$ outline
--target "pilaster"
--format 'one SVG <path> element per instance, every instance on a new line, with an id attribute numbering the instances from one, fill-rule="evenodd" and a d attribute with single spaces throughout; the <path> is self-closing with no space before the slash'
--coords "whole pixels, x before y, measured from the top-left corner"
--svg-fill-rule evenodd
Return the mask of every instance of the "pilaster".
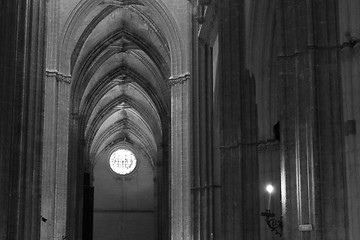
<path id="1" fill-rule="evenodd" d="M 221 187 L 218 181 L 219 168 L 216 168 L 218 159 L 215 155 L 216 149 L 214 137 L 215 132 L 214 119 L 214 91 L 213 86 L 214 82 L 213 69 L 213 53 L 209 43 L 199 39 L 196 31 L 196 37 L 194 46 L 196 49 L 193 54 L 194 63 L 193 70 L 193 79 L 191 83 L 191 107 L 191 132 L 192 137 L 191 141 L 192 149 L 191 148 L 192 156 L 192 192 L 193 232 L 193 239 L 220 239 L 219 226 L 220 218 L 216 213 L 216 209 L 221 207 L 215 199 L 220 195 Z"/>
<path id="2" fill-rule="evenodd" d="M 193 17 L 192 38 L 193 48 L 192 55 L 191 108 L 191 141 L 192 163 L 191 167 L 192 179 L 192 199 L 193 239 L 221 239 L 221 193 L 220 174 L 219 140 L 216 136 L 219 130 L 216 120 L 220 114 L 216 107 L 217 105 L 217 75 L 216 71 L 218 67 L 217 45 L 218 29 L 218 12 L 220 3 L 217 1 L 192 1 L 194 12 Z"/>
<path id="3" fill-rule="evenodd" d="M 66 236 L 66 219 L 67 197 L 68 145 L 69 101 L 71 76 L 65 76 L 55 71 L 46 71 L 45 90 L 44 123 L 44 133 L 43 162 L 42 173 L 42 216 L 48 220 L 42 223 L 41 234 L 41 239 L 61 238 Z"/>
<path id="4" fill-rule="evenodd" d="M 176 240 L 186 240 L 191 239 L 191 189 L 190 163 L 189 120 L 189 99 L 190 95 L 189 80 L 189 76 L 187 74 L 174 79 L 170 79 L 171 91 L 171 152 L 170 175 L 171 182 L 170 186 L 171 216 L 171 239 Z"/>
<path id="5" fill-rule="evenodd" d="M 60 42 L 60 34 L 62 30 L 61 28 L 60 30 L 60 15 L 61 11 L 60 7 L 61 1 L 55 0 L 48 0 L 47 3 L 47 11 L 46 15 L 47 19 L 47 23 L 46 27 L 47 27 L 46 56 L 46 68 L 49 69 L 57 69 L 58 65 L 58 50 Z"/>

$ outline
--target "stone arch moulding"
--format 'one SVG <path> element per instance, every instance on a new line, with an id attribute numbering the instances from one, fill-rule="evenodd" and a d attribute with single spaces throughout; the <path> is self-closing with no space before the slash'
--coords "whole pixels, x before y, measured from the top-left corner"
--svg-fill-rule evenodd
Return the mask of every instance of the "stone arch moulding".
<path id="1" fill-rule="evenodd" d="M 164 32 L 169 44 L 171 60 L 171 78 L 176 78 L 187 73 L 186 54 L 184 50 L 184 43 L 183 43 L 179 33 L 179 27 L 170 11 L 166 7 L 161 0 L 154 0 L 150 1 L 146 0 L 139 0 L 142 4 L 150 9 L 158 19 L 157 20 L 161 23 L 161 27 Z M 60 42 L 58 50 L 58 59 L 59 57 L 58 66 L 59 72 L 70 76 L 71 56 L 73 48 L 70 40 L 73 35 L 92 8 L 100 4 L 104 0 L 81 0 L 71 13 L 65 24 L 60 36 Z"/>

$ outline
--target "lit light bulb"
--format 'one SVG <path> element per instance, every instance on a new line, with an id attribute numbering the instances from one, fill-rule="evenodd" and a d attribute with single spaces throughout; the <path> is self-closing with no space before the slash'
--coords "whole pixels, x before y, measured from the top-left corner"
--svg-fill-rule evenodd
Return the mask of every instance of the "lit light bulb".
<path id="1" fill-rule="evenodd" d="M 274 187 L 270 184 L 268 186 L 267 184 L 266 191 L 270 194 L 274 191 Z"/>
<path id="2" fill-rule="evenodd" d="M 270 183 L 268 186 L 267 184 L 266 190 L 269 194 L 269 197 L 267 210 L 270 211 L 271 205 L 271 195 L 274 190 L 274 188 Z"/>

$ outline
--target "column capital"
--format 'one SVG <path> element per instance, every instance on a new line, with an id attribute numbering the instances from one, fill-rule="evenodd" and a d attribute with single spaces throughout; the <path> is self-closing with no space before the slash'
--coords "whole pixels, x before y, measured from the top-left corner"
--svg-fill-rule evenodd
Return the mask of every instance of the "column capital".
<path id="1" fill-rule="evenodd" d="M 172 87 L 176 85 L 185 83 L 186 81 L 190 80 L 190 75 L 191 74 L 187 73 L 186 74 L 175 77 L 170 77 L 169 79 L 169 83 L 171 87 Z"/>
<path id="2" fill-rule="evenodd" d="M 71 83 L 72 76 L 65 75 L 54 70 L 46 70 L 46 76 L 49 77 L 55 77 L 58 82 L 63 82 L 68 84 L 72 84 Z"/>

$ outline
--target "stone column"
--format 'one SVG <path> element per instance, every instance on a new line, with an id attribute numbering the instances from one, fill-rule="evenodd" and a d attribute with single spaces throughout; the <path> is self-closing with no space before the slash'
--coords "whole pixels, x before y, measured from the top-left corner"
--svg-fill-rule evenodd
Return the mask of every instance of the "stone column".
<path id="1" fill-rule="evenodd" d="M 60 11 L 60 1 L 54 0 L 47 1 L 46 16 L 46 45 L 46 75 L 44 93 L 45 102 L 44 105 L 44 121 L 43 125 L 44 133 L 43 139 L 44 145 L 42 151 L 43 160 L 42 163 L 42 188 L 41 215 L 48 220 L 42 223 L 41 228 L 41 239 L 45 240 L 50 239 L 61 239 L 66 236 L 66 212 L 67 204 L 68 148 L 69 110 L 69 101 L 71 76 L 64 75 L 57 70 L 58 50 L 59 36 L 61 32 L 59 21 Z"/>
<path id="2" fill-rule="evenodd" d="M 359 132 L 360 110 L 358 103 L 360 103 L 360 57 L 359 52 L 360 40 L 360 16 L 358 13 L 360 10 L 360 1 L 347 0 L 345 1 L 339 1 L 339 28 L 338 35 L 340 42 L 344 47 L 339 51 L 341 55 L 341 70 L 343 106 L 343 120 L 345 124 L 344 128 L 345 142 L 345 151 L 347 174 L 347 200 L 349 231 L 349 239 L 356 239 L 360 234 L 360 206 L 359 202 L 360 196 L 360 189 L 359 185 L 360 179 L 360 163 L 359 159 L 360 151 L 360 136 Z M 354 41 L 354 47 L 346 46 L 350 41 Z"/>
<path id="3" fill-rule="evenodd" d="M 42 147 L 41 135 L 43 102 L 44 58 L 44 40 L 45 2 L 33 0 L 28 1 L 6 1 L 1 4 L 0 13 L 1 37 L 0 41 L 1 51 L 0 57 L 1 61 L 0 68 L 1 79 L 0 84 L 0 107 L 2 116 L 0 120 L 0 186 L 1 190 L 0 199 L 0 239 L 39 239 L 41 223 L 40 205 L 41 145 Z"/>
<path id="4" fill-rule="evenodd" d="M 226 240 L 255 239 L 259 239 L 259 221 L 260 217 L 258 184 L 259 180 L 258 170 L 257 147 L 257 118 L 255 84 L 255 80 L 250 77 L 245 67 L 245 42 L 246 36 L 244 14 L 244 2 L 235 0 L 226 0 L 219 3 L 220 15 L 219 22 L 219 61 L 220 63 L 219 91 L 220 141 L 220 150 L 222 177 L 221 181 L 222 191 L 222 239 Z"/>
<path id="5" fill-rule="evenodd" d="M 216 108 L 217 104 L 216 95 L 217 97 L 216 76 L 217 64 L 218 60 L 217 51 L 218 21 L 218 1 L 192 1 L 193 9 L 196 9 L 196 14 L 193 14 L 192 42 L 193 46 L 192 56 L 191 107 L 191 127 L 192 137 L 191 141 L 192 149 L 192 180 L 193 224 L 193 238 L 198 240 L 203 239 L 221 239 L 221 211 L 220 198 L 221 193 L 220 178 L 220 171 L 219 142 L 218 135 L 219 129 L 216 120 L 219 113 Z"/>
<path id="6" fill-rule="evenodd" d="M 245 53 L 243 44 L 244 40 L 240 33 L 244 33 L 244 28 L 242 27 L 240 14 L 242 7 L 240 3 L 236 3 L 236 1 L 227 0 L 220 3 L 219 34 L 219 60 L 220 64 L 219 69 L 220 74 L 219 81 L 220 123 L 220 151 L 222 178 L 221 177 L 222 193 L 222 235 L 221 239 L 228 240 L 241 240 L 243 233 L 243 224 L 242 217 L 244 213 L 242 206 L 243 192 L 241 189 L 241 153 L 239 144 L 241 131 L 239 123 L 241 121 L 239 108 L 240 98 L 239 90 L 240 88 L 240 79 L 244 65 L 242 55 Z"/>
<path id="7" fill-rule="evenodd" d="M 213 62 L 212 55 L 212 49 L 208 44 L 201 40 L 196 40 L 197 51 L 192 54 L 195 62 L 193 68 L 193 80 L 191 86 L 192 90 L 191 99 L 192 113 L 191 117 L 192 125 L 191 129 L 192 135 L 192 173 L 193 228 L 194 239 L 215 239 L 215 206 L 215 197 L 216 191 L 220 191 L 220 185 L 215 183 L 215 177 L 214 134 L 214 126 L 213 113 L 214 109 L 213 102 L 213 71 L 212 66 Z"/>
<path id="8" fill-rule="evenodd" d="M 190 160 L 189 115 L 190 111 L 189 104 L 190 91 L 189 86 L 189 75 L 185 75 L 176 78 L 170 79 L 171 91 L 171 152 L 170 175 L 171 182 L 170 186 L 171 216 L 171 239 L 176 240 L 180 240 L 191 239 L 191 195 L 190 190 L 191 186 L 190 165 Z"/>
<path id="9" fill-rule="evenodd" d="M 68 147 L 69 100 L 70 86 L 70 76 L 64 76 L 56 72 L 47 71 L 45 85 L 45 97 L 44 120 L 44 138 L 43 155 L 42 178 L 42 216 L 48 220 L 42 223 L 41 239 L 60 238 L 66 236 L 66 220 L 67 198 Z"/>
<path id="10" fill-rule="evenodd" d="M 330 240 L 347 239 L 346 227 L 345 188 L 344 180 L 342 120 L 341 97 L 341 88 L 339 75 L 337 25 L 337 1 L 328 0 L 320 1 L 278 1 L 278 33 L 281 39 L 278 57 L 281 67 L 280 77 L 282 81 L 282 110 L 280 123 L 281 131 L 281 163 L 282 205 L 284 228 L 284 239 L 323 239 Z"/>

